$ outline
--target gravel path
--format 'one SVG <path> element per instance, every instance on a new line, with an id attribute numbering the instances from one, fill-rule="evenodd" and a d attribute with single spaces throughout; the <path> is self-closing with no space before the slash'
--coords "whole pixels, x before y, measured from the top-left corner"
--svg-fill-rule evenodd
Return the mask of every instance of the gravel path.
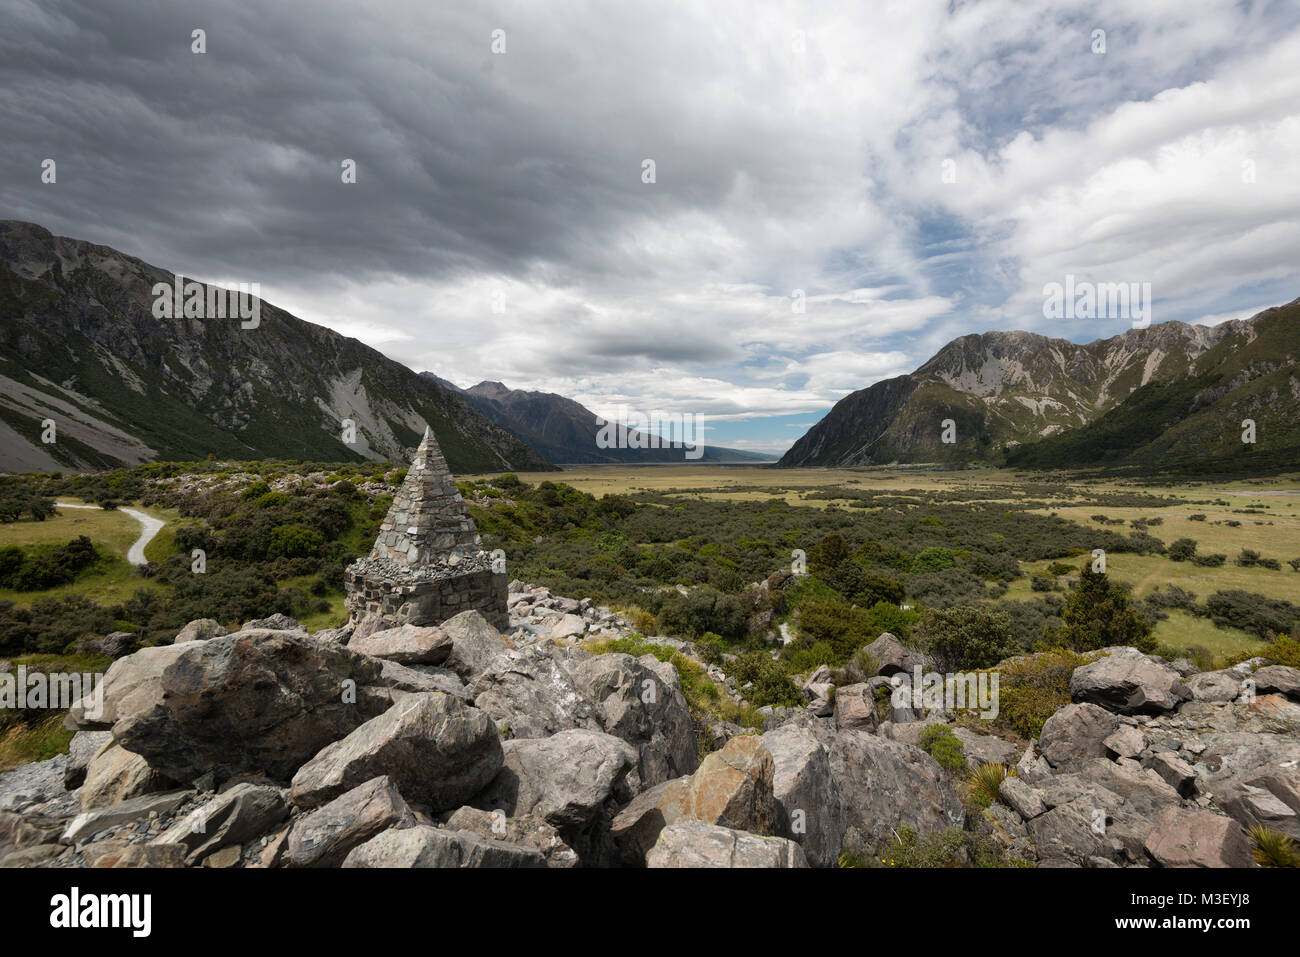
<path id="1" fill-rule="evenodd" d="M 142 528 L 140 536 L 130 547 L 127 554 L 127 561 L 138 566 L 148 564 L 144 554 L 144 549 L 162 528 L 166 524 L 163 520 L 155 518 L 137 510 L 126 508 L 117 509 L 139 522 Z M 100 509 L 100 506 L 60 502 L 56 502 L 56 506 L 60 508 Z"/>

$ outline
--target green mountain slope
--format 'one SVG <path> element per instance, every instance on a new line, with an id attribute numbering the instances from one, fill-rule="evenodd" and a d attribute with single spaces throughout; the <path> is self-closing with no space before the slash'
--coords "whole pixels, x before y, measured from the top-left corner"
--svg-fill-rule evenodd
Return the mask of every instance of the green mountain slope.
<path id="1" fill-rule="evenodd" d="M 309 460 L 405 460 L 428 424 L 432 426 L 454 472 L 551 468 L 542 456 L 452 392 L 359 342 L 297 318 L 263 300 L 257 328 L 242 328 L 239 319 L 155 318 L 153 284 L 174 282 L 173 274 L 104 246 L 55 236 L 33 223 L 0 222 L 0 469 L 94 468 L 159 459 L 290 458 Z M 41 442 L 43 420 L 55 422 L 57 442 Z M 355 424 L 355 442 L 343 442 L 344 420 Z"/>
<path id="2" fill-rule="evenodd" d="M 1168 383 L 1150 382 L 1090 425 L 1008 452 L 1007 464 L 1020 467 L 1074 467 L 1111 465 L 1207 472 L 1269 470 L 1300 467 L 1300 300 L 1261 313 L 1247 323 L 1235 323 L 1215 346 L 1193 361 L 1187 377 Z M 1255 442 L 1243 442 L 1244 421 L 1254 422 Z"/>
<path id="3" fill-rule="evenodd" d="M 1011 450 L 1087 426 L 1147 385 L 1176 382 L 1187 376 L 1200 357 L 1249 324 L 1232 321 L 1213 328 L 1169 322 L 1081 345 L 1026 332 L 995 332 L 964 336 L 952 341 L 912 374 L 876 383 L 844 398 L 784 455 L 780 466 L 846 466 L 917 462 L 998 464 Z"/>

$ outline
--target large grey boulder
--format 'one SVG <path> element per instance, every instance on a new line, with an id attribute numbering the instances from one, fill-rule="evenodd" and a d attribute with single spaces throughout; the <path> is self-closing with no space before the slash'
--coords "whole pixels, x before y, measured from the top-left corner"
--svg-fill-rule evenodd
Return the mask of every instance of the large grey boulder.
<path id="1" fill-rule="evenodd" d="M 837 729 L 875 731 L 879 725 L 879 717 L 876 709 L 872 686 L 868 683 L 860 683 L 836 688 L 833 713 Z"/>
<path id="2" fill-rule="evenodd" d="M 1146 852 L 1157 865 L 1164 867 L 1220 867 L 1245 868 L 1257 866 L 1242 828 L 1230 818 L 1210 812 L 1172 806 L 1161 813 L 1145 842 Z"/>
<path id="3" fill-rule="evenodd" d="M 174 644 L 180 644 L 192 641 L 208 640 L 228 634 L 227 630 L 218 622 L 213 619 L 197 619 L 184 626 L 174 639 Z"/>
<path id="4" fill-rule="evenodd" d="M 131 822 L 148 820 L 151 815 L 160 815 L 174 811 L 196 795 L 193 790 L 178 790 L 159 794 L 152 794 L 130 799 L 108 807 L 96 809 L 79 814 L 69 823 L 61 839 L 64 843 L 75 844 L 84 843 L 103 831 Z"/>
<path id="5" fill-rule="evenodd" d="M 620 860 L 630 866 L 640 866 L 664 827 L 680 820 L 695 820 L 762 834 L 774 834 L 778 818 L 774 789 L 775 763 L 762 737 L 745 735 L 731 738 L 721 750 L 710 753 L 692 775 L 661 783 L 638 795 L 613 820 L 610 832 Z"/>
<path id="6" fill-rule="evenodd" d="M 1300 813 L 1293 807 L 1295 795 L 1287 788 L 1279 793 L 1269 787 L 1272 782 L 1268 779 L 1259 779 L 1251 783 L 1243 783 L 1226 789 L 1215 795 L 1215 803 L 1244 828 L 1260 826 L 1283 833 L 1294 840 L 1300 839 Z"/>
<path id="7" fill-rule="evenodd" d="M 405 665 L 420 664 L 438 665 L 447 658 L 450 648 L 450 637 L 441 629 L 435 626 L 424 627 L 407 624 L 398 627 L 376 632 L 363 637 L 354 636 L 347 645 L 349 650 Z"/>
<path id="8" fill-rule="evenodd" d="M 1198 673 L 1187 679 L 1187 686 L 1195 701 L 1227 702 L 1238 698 L 1243 689 L 1243 679 L 1232 671 L 1227 670 Z"/>
<path id="9" fill-rule="evenodd" d="M 890 676 L 901 672 L 911 676 L 918 665 L 924 671 L 932 667 L 933 662 L 929 655 L 919 650 L 905 646 L 891 633 L 885 632 L 866 646 L 865 650 L 878 664 L 878 675 Z"/>
<path id="10" fill-rule="evenodd" d="M 143 648 L 130 655 L 115 661 L 109 668 L 93 694 L 89 694 L 71 706 L 64 725 L 71 730 L 109 730 L 117 720 L 120 713 L 130 714 L 142 708 L 151 708 L 161 694 L 159 684 L 163 670 L 187 651 L 185 646 L 170 645 Z"/>
<path id="11" fill-rule="evenodd" d="M 494 779 L 471 803 L 482 810 L 501 810 L 509 817 L 534 817 L 562 830 L 589 824 L 602 812 L 613 796 L 631 797 L 625 787 L 626 776 L 637 766 L 637 752 L 623 740 L 606 733 L 572 728 L 548 738 L 511 740 L 504 743 L 504 761 Z"/>
<path id="12" fill-rule="evenodd" d="M 153 843 L 164 845 L 179 845 L 185 848 L 187 863 L 194 864 L 222 848 L 241 844 L 267 832 L 289 814 L 281 789 L 241 782 L 179 820 Z"/>
<path id="13" fill-rule="evenodd" d="M 965 807 L 943 770 L 932 757 L 919 748 L 862 731 L 834 729 L 824 722 L 806 717 L 802 725 L 825 747 L 833 779 L 841 795 L 845 818 L 844 849 L 866 854 L 894 840 L 894 831 L 901 826 L 912 827 L 919 835 L 965 826 Z"/>
<path id="14" fill-rule="evenodd" d="M 447 657 L 441 664 L 455 672 L 463 679 L 468 680 L 485 669 L 492 660 L 508 648 L 499 631 L 476 610 L 467 610 L 443 622 L 440 627 L 448 637 L 450 644 Z"/>
<path id="15" fill-rule="evenodd" d="M 543 738 L 571 728 L 602 730 L 597 705 L 577 687 L 562 659 L 550 649 L 538 647 L 506 650 L 494 658 L 470 683 L 470 693 L 474 695 L 475 706 L 488 714 L 506 736 L 516 738 Z"/>
<path id="16" fill-rule="evenodd" d="M 830 757 L 826 749 L 809 730 L 800 727 L 788 726 L 763 735 L 762 740 L 774 763 L 773 790 L 777 813 L 775 834 L 789 838 L 801 846 L 811 867 L 833 867 L 838 863 L 846 822 L 842 795 L 832 772 Z"/>
<path id="17" fill-rule="evenodd" d="M 387 775 L 378 776 L 347 792 L 317 809 L 296 819 L 286 838 L 281 861 L 286 867 L 332 867 L 340 865 L 351 850 L 390 828 L 413 827 L 416 822 L 415 816 Z"/>
<path id="18" fill-rule="evenodd" d="M 631 744 L 638 752 L 637 767 L 642 786 L 649 786 L 693 772 L 698 767 L 698 751 L 690 712 L 680 686 L 680 679 L 675 668 L 648 655 L 638 659 L 626 654 L 605 654 L 578 661 L 571 668 L 572 679 L 579 690 L 595 703 L 603 730 Z"/>
<path id="19" fill-rule="evenodd" d="M 377 776 L 387 775 L 405 799 L 434 811 L 456 809 L 490 782 L 502 765 L 502 745 L 495 727 L 484 713 L 442 693 L 411 694 L 379 716 L 361 725 L 341 740 L 331 743 L 298 770 L 293 778 L 290 802 L 298 806 L 318 806 Z"/>
<path id="20" fill-rule="evenodd" d="M 534 849 L 541 853 L 548 868 L 569 869 L 579 865 L 579 858 L 575 850 L 566 843 L 558 830 L 551 825 L 533 818 L 507 817 L 503 811 L 494 810 L 490 812 L 468 806 L 464 806 L 451 814 L 445 823 L 448 829 L 473 833 L 484 839 L 502 841 L 506 843 Z"/>
<path id="21" fill-rule="evenodd" d="M 1070 677 L 1070 690 L 1073 701 L 1093 703 L 1120 714 L 1156 714 L 1172 710 L 1182 701 L 1191 697 L 1179 674 L 1172 669 L 1131 648 L 1120 648 L 1094 662 L 1076 668 Z"/>
<path id="22" fill-rule="evenodd" d="M 1039 736 L 1039 749 L 1043 758 L 1056 769 L 1068 769 L 1080 766 L 1091 758 L 1107 756 L 1105 741 L 1119 728 L 1119 721 L 1114 715 L 1096 704 L 1084 703 L 1067 705 L 1056 712 L 1045 721 Z"/>
<path id="23" fill-rule="evenodd" d="M 346 868 L 538 868 L 546 866 L 542 854 L 535 849 L 487 839 L 471 832 L 417 825 L 409 828 L 387 830 L 352 850 L 341 865 Z"/>
<path id="24" fill-rule="evenodd" d="M 1026 821 L 1033 819 L 1047 810 L 1046 806 L 1035 790 L 1028 784 L 1017 777 L 1009 775 L 1003 779 L 999 787 L 999 795 L 1003 801 Z"/>
<path id="25" fill-rule="evenodd" d="M 1258 669 L 1252 675 L 1257 693 L 1262 694 L 1281 694 L 1293 700 L 1300 700 L 1300 670 L 1289 666 L 1269 665 Z"/>
<path id="26" fill-rule="evenodd" d="M 1011 766 L 1019 756 L 1019 750 L 1017 746 L 993 735 L 976 733 L 960 726 L 954 726 L 951 731 L 962 743 L 968 766 L 973 769 L 985 763 L 1001 764 Z"/>
<path id="27" fill-rule="evenodd" d="M 682 812 L 682 804 L 675 796 L 689 786 L 690 777 L 683 777 L 656 785 L 640 793 L 616 815 L 611 823 L 610 834 L 622 864 L 629 867 L 642 867 L 645 863 L 645 856 L 654 845 L 663 828 L 677 820 Z"/>
<path id="28" fill-rule="evenodd" d="M 473 700 L 466 687 L 455 673 L 440 667 L 424 666 L 405 666 L 392 661 L 381 659 L 380 683 L 391 691 L 398 692 L 421 693 L 440 691 L 458 698 L 468 704 L 472 704 Z M 395 700 L 402 696 L 394 694 Z"/>
<path id="29" fill-rule="evenodd" d="M 110 740 L 96 753 L 87 766 L 84 781 L 80 791 L 80 805 L 82 810 L 92 810 L 146 794 L 164 791 L 175 788 L 177 783 L 153 769 L 143 757 L 126 750 Z"/>
<path id="30" fill-rule="evenodd" d="M 654 846 L 647 855 L 646 863 L 649 868 L 800 868 L 809 866 L 799 845 L 785 838 L 756 835 L 695 820 L 677 822 L 664 828 Z"/>
<path id="31" fill-rule="evenodd" d="M 123 748 L 143 756 L 152 768 L 185 783 L 211 770 L 220 778 L 246 773 L 264 773 L 277 780 L 287 780 L 302 763 L 330 742 L 339 739 L 387 706 L 387 699 L 366 695 L 364 687 L 380 679 L 379 662 L 298 631 L 252 630 L 201 641 L 144 650 L 115 664 L 104 680 L 115 719 L 113 737 Z M 167 654 L 148 660 L 152 676 L 136 682 L 131 693 L 117 698 L 113 669 L 151 651 Z M 129 676 L 140 677 L 141 668 Z"/>
<path id="32" fill-rule="evenodd" d="M 721 750 L 710 753 L 682 788 L 665 790 L 665 802 L 677 805 L 676 816 L 765 835 L 774 834 L 776 825 L 776 809 L 774 793 L 775 763 L 761 736 L 747 735 L 730 739 Z"/>
<path id="33" fill-rule="evenodd" d="M 1061 860 L 1081 865 L 1092 857 L 1110 858 L 1111 848 L 1104 836 L 1104 808 L 1089 809 L 1072 803 L 1056 807 L 1027 821 L 1026 826 L 1040 861 Z"/>

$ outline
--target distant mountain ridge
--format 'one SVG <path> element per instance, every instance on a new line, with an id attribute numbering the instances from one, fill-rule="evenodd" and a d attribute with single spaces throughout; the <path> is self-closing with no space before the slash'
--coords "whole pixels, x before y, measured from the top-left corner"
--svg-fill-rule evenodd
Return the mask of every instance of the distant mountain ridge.
<path id="1" fill-rule="evenodd" d="M 1126 399 L 1084 427 L 1009 451 L 1006 464 L 1019 467 L 1044 468 L 1118 465 L 1207 472 L 1300 469 L 1300 304 L 1300 300 L 1266 310 L 1244 322 L 1224 323 L 1218 342 L 1192 362 L 1186 375 L 1173 381 L 1155 380 L 1134 391 Z"/>
<path id="2" fill-rule="evenodd" d="M 290 458 L 321 461 L 408 460 L 427 424 L 433 428 L 453 472 L 553 469 L 540 453 L 489 419 L 459 394 L 423 377 L 360 342 L 304 321 L 262 300 L 258 327 L 244 329 L 238 319 L 155 318 L 153 285 L 174 282 L 174 274 L 111 248 L 60 236 L 32 223 L 0 220 L 0 471 L 114 467 L 159 459 Z M 54 420 L 56 442 L 42 442 L 42 421 Z M 356 442 L 342 442 L 345 419 L 355 424 Z"/>
<path id="3" fill-rule="evenodd" d="M 1256 341 L 1261 322 L 1278 331 L 1268 338 L 1270 343 L 1290 342 L 1300 318 L 1295 302 L 1251 318 L 1207 326 L 1168 322 L 1081 344 L 1027 332 L 992 332 L 958 337 L 913 373 L 876 383 L 842 398 L 827 415 L 795 443 L 778 464 L 782 466 L 851 466 L 915 462 L 1011 464 L 1088 464 L 1101 459 L 1071 444 L 1071 437 L 1134 399 L 1204 374 L 1209 365 L 1222 365 L 1229 354 Z M 1180 430 L 1161 453 L 1193 453 L 1199 441 L 1194 431 Z M 1274 384 L 1280 391 L 1275 408 L 1296 410 L 1295 400 L 1280 397 L 1289 389 L 1280 376 Z M 944 420 L 953 421 L 956 442 L 944 442 Z M 1063 450 L 1046 458 L 1034 448 Z M 1247 363 L 1237 376 L 1264 366 Z M 1150 436 L 1153 456 L 1160 443 Z M 1114 442 L 1123 447 L 1125 439 L 1117 435 Z M 1112 450 L 1109 461 L 1119 461 Z"/>
<path id="4" fill-rule="evenodd" d="M 549 460 L 559 464 L 744 463 L 772 462 L 776 457 L 706 445 L 698 458 L 687 458 L 681 445 L 658 448 L 601 448 L 596 442 L 602 425 L 596 414 L 576 401 L 554 393 L 510 389 L 501 382 L 483 381 L 465 390 L 429 372 L 424 375 L 449 389 L 456 390 L 491 419 L 537 450 Z M 639 443 L 645 433 L 630 433 Z"/>

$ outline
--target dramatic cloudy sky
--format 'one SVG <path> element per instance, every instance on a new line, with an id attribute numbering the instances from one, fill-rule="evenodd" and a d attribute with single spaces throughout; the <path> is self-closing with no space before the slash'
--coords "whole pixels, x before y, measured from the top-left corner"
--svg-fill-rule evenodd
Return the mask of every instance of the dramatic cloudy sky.
<path id="1" fill-rule="evenodd" d="M 1117 0 L 915 0 L 627 2 L 436 2 L 409 0 L 0 0 L 0 214 L 115 247 L 202 280 L 260 282 L 265 299 L 465 386 L 485 378 L 569 395 L 608 415 L 623 407 L 705 414 L 713 444 L 781 451 L 847 392 L 913 369 L 957 334 L 1019 327 L 1079 341 L 1122 333 L 1128 320 L 1045 320 L 1042 288 L 1071 274 L 1085 282 L 1151 282 L 1155 320 L 1222 321 L 1300 296 L 1300 6 L 1293 1 Z M 43 159 L 57 160 L 57 184 L 40 183 Z M 341 183 L 342 160 L 356 160 L 357 183 Z M 191 52 L 193 29 L 206 30 L 207 53 Z M 655 183 L 642 182 L 645 159 L 655 162 Z M 492 51 L 495 30 L 504 31 L 505 53 Z"/>

